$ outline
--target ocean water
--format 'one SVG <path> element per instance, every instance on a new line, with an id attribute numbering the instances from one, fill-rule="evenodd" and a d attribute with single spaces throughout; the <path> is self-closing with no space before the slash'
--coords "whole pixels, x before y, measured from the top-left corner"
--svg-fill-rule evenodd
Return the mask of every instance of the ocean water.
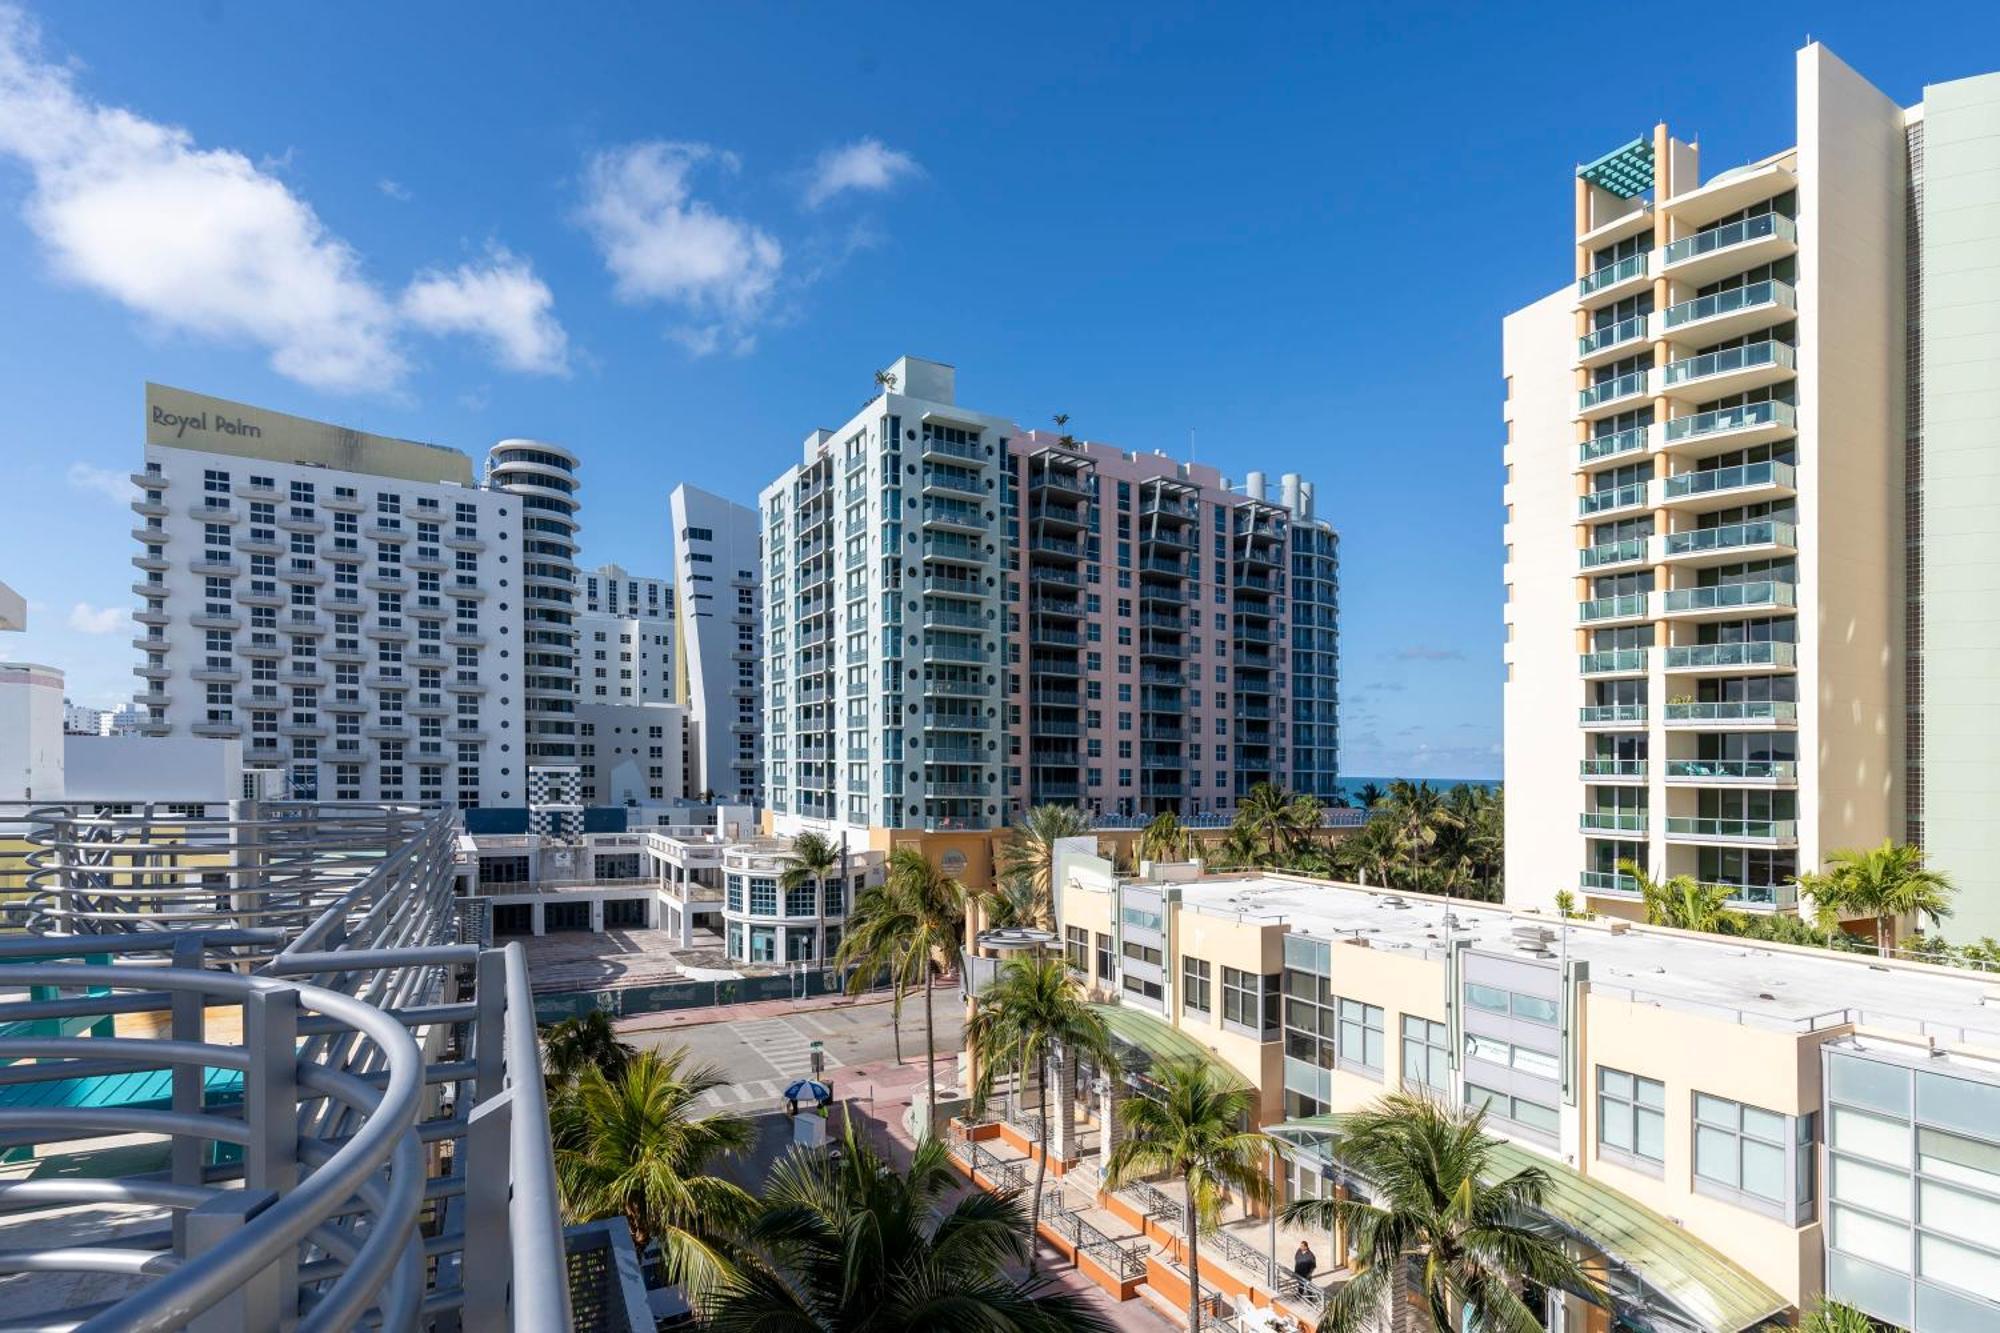
<path id="1" fill-rule="evenodd" d="M 1391 777 L 1342 774 L 1340 780 L 1340 788 L 1351 803 L 1362 787 L 1372 782 L 1385 791 L 1395 779 Z M 1452 787 L 1464 783 L 1471 786 L 1490 790 L 1499 788 L 1501 784 L 1498 779 L 1464 778 L 1429 778 L 1409 780 L 1427 782 L 1434 790 L 1447 791 Z"/>

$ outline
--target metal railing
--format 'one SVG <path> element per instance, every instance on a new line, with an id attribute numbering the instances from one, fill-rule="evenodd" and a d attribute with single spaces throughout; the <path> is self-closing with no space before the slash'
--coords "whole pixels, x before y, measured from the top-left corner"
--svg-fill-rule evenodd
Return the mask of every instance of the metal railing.
<path id="1" fill-rule="evenodd" d="M 46 1146 L 87 1155 L 115 1136 L 120 1153 L 71 1176 L 0 1181 L 0 1210 L 19 1239 L 0 1263 L 19 1276 L 8 1326 L 106 1329 L 571 1328 L 569 1275 L 529 977 L 524 953 L 462 944 L 453 893 L 455 813 L 447 808 L 270 804 L 170 808 L 139 803 L 113 810 L 43 805 L 0 809 L 30 845 L 7 886 L 28 890 L 15 909 L 31 930 L 0 940 L 0 1149 L 25 1157 Z M 112 1300 L 32 1312 L 48 1275 L 117 1273 L 138 1283 Z M 84 1207 L 124 1224 L 139 1207 L 167 1212 L 156 1230 L 42 1224 L 38 1215 Z"/>

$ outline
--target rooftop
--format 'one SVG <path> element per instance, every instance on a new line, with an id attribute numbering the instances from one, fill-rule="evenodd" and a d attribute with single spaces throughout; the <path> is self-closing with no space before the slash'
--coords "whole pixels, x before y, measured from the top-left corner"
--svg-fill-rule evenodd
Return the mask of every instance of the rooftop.
<path id="1" fill-rule="evenodd" d="M 1517 953 L 1525 947 L 1520 932 L 1540 927 L 1548 932 L 1545 953 L 1589 962 L 1593 992 L 1710 1013 L 1730 1021 L 1807 1031 L 1850 1023 L 1939 1042 L 2000 1048 L 2000 978 L 1926 964 L 1879 961 L 1870 957 L 1604 921 L 1562 923 L 1541 915 L 1452 899 L 1448 907 L 1443 899 L 1298 878 L 1264 875 L 1183 884 L 1183 906 L 1199 912 L 1285 924 L 1293 932 L 1324 939 L 1365 938 L 1373 949 L 1403 950 L 1441 959 L 1448 941 L 1469 940 L 1483 952 Z"/>

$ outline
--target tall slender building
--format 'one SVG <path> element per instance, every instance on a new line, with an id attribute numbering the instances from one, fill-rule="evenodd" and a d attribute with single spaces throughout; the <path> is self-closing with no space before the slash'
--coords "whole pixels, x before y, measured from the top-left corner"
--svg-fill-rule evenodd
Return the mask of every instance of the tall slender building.
<path id="1" fill-rule="evenodd" d="M 765 724 L 767 804 L 782 827 L 810 820 L 847 828 L 988 828 L 1003 820 L 1003 513 L 1011 421 L 958 405 L 953 367 L 904 356 L 876 378 L 881 391 L 838 430 L 817 430 L 805 440 L 802 458 L 760 496 L 767 598 Z"/>
<path id="2" fill-rule="evenodd" d="M 576 457 L 563 447 L 536 440 L 508 439 L 495 444 L 487 460 L 487 486 L 515 497 L 520 507 L 522 656 L 521 667 L 528 804 L 536 831 L 554 834 L 580 833 L 584 801 L 578 760 L 576 712 L 579 682 L 575 620 L 577 579 Z"/>
<path id="3" fill-rule="evenodd" d="M 687 708 L 692 752 L 688 785 L 690 794 L 709 793 L 722 800 L 746 804 L 764 801 L 762 707 L 764 599 L 757 511 L 683 483 L 669 496 L 675 566 L 673 587 L 671 668 L 674 674 L 673 699 Z"/>
<path id="4" fill-rule="evenodd" d="M 1911 838 L 1962 888 L 1951 933 L 2000 932 L 2000 838 L 1990 814 L 2000 789 L 1988 608 L 2000 594 L 1993 509 L 2000 413 L 2000 271 L 1990 261 L 2000 224 L 2000 75 L 1933 86 L 1920 106 L 1901 107 L 1815 43 L 1798 53 L 1797 133 L 1793 146 L 1704 176 L 1698 148 L 1659 127 L 1577 169 L 1574 281 L 1505 320 L 1507 510 L 1507 888 L 1512 901 L 1543 904 L 1564 889 L 1601 912 L 1636 914 L 1637 887 L 1619 862 L 1725 886 L 1735 907 L 1791 910 L 1794 874 L 1817 868 L 1832 850 Z"/>

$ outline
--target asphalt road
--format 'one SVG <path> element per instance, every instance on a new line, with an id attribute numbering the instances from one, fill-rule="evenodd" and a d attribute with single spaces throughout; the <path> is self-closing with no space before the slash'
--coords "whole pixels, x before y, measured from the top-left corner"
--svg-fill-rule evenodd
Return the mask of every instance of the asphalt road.
<path id="1" fill-rule="evenodd" d="M 833 1083 L 837 1097 L 867 1100 L 866 1080 L 859 1087 L 842 1075 L 845 1068 L 893 1066 L 895 1051 L 891 1004 L 878 1003 L 836 1008 L 805 1009 L 784 1017 L 769 1016 L 627 1035 L 626 1040 L 655 1049 L 688 1048 L 696 1060 L 723 1070 L 730 1083 L 708 1095 L 707 1104 L 748 1114 L 782 1106 L 782 1090 L 794 1080 L 811 1076 L 811 1042 L 823 1043 L 825 1078 Z M 933 1003 L 941 1083 L 960 1046 L 963 1014 L 956 992 L 939 992 Z M 904 1068 L 921 1071 L 925 1055 L 921 996 L 905 1003 L 902 1021 Z"/>

